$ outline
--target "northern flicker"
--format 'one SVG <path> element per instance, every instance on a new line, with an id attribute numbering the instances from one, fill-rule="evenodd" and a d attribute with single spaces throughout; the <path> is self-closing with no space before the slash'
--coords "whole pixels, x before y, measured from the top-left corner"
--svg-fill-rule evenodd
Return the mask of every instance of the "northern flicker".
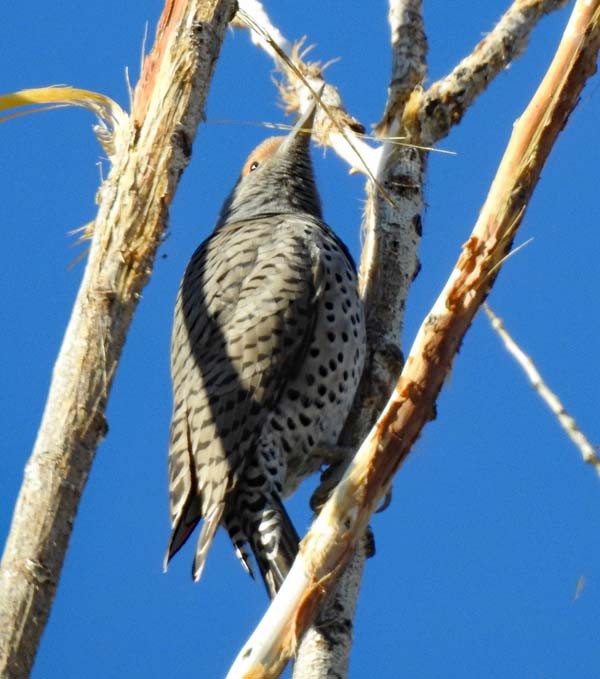
<path id="1" fill-rule="evenodd" d="M 246 570 L 252 575 L 248 546 L 253 553 L 271 598 L 279 589 L 298 550 L 298 536 L 280 499 L 292 492 L 306 473 L 307 461 L 322 447 L 335 445 L 350 408 L 362 370 L 365 344 L 364 320 L 354 264 L 346 247 L 323 221 L 310 156 L 310 137 L 316 109 L 314 104 L 286 137 L 267 138 L 248 158 L 236 185 L 222 207 L 214 232 L 194 253 L 184 274 L 175 309 L 171 356 L 174 402 L 169 451 L 169 478 L 172 531 L 164 566 L 181 547 L 202 518 L 192 575 L 198 581 L 217 528 L 224 525 Z"/>

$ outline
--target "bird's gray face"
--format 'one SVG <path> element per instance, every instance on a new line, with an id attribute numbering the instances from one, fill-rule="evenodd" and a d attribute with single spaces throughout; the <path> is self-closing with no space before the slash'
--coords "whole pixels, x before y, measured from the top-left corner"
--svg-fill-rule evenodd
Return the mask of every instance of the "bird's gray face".
<path id="1" fill-rule="evenodd" d="M 240 177 L 232 192 L 223 205 L 217 227 L 230 222 L 248 219 L 265 214 L 302 213 L 321 219 L 322 215 L 319 196 L 316 188 L 310 154 L 310 131 L 312 127 L 313 111 L 308 122 L 306 116 L 301 119 L 287 137 L 275 137 L 265 140 L 251 153 L 243 167 Z"/>

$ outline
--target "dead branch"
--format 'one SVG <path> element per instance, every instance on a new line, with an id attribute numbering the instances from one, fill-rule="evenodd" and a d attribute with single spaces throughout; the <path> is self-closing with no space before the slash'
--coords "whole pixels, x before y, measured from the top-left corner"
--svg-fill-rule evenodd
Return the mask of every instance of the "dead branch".
<path id="1" fill-rule="evenodd" d="M 431 85 L 421 98 L 414 110 L 415 118 L 404 122 L 417 130 L 421 145 L 432 145 L 446 137 L 452 127 L 460 122 L 464 114 L 482 92 L 486 90 L 490 83 L 525 50 L 530 34 L 541 18 L 565 5 L 568 0 L 515 0 L 492 31 L 475 47 L 471 54 L 464 59 L 445 77 Z"/>
<path id="2" fill-rule="evenodd" d="M 421 189 L 424 181 L 425 153 L 406 147 L 393 158 L 410 159 L 401 180 L 395 174 L 397 160 L 390 162 L 390 154 L 396 147 L 373 149 L 360 136 L 363 127 L 346 111 L 338 91 L 325 81 L 320 63 L 304 63 L 299 53 L 272 23 L 261 4 L 255 0 L 240 0 L 240 25 L 250 26 L 253 42 L 266 51 L 284 75 L 287 84 L 279 88 L 289 109 L 294 110 L 305 95 L 307 80 L 313 90 L 320 91 L 324 107 L 317 119 L 315 135 L 320 143 L 330 145 L 351 167 L 373 177 L 379 188 L 385 183 L 385 191 L 376 191 L 388 209 L 381 208 L 381 233 L 378 241 L 372 240 L 374 211 L 367 213 L 367 238 L 361 261 L 361 291 L 367 310 L 368 359 L 363 381 L 349 421 L 353 424 L 342 435 L 341 444 L 354 451 L 369 430 L 391 391 L 401 369 L 400 335 L 405 298 L 418 266 L 416 251 L 420 234 L 420 214 L 423 208 Z M 325 610 L 318 624 L 309 631 L 298 655 L 294 672 L 294 679 L 346 676 L 352 637 L 352 621 L 365 559 L 371 548 L 370 540 L 367 536 L 330 604 L 336 615 Z M 425 41 L 418 43 L 411 39 L 416 35 L 424 36 L 420 0 L 393 0 L 390 4 L 390 22 L 394 52 L 394 78 L 407 90 L 420 83 L 425 73 Z M 397 72 L 402 61 L 410 52 L 412 65 L 403 75 Z M 389 278 L 377 275 L 378 267 L 383 267 Z M 399 304 L 393 294 L 402 289 Z M 410 228 L 397 230 L 408 222 Z M 375 303 L 384 296 L 383 305 Z"/>
<path id="3" fill-rule="evenodd" d="M 227 679 L 278 677 L 323 602 L 332 590 L 372 514 L 388 490 L 394 475 L 407 455 L 425 423 L 432 417 L 436 400 L 455 355 L 470 324 L 493 284 L 503 260 L 511 245 L 543 166 L 558 135 L 576 104 L 586 81 L 595 71 L 600 39 L 600 0 L 579 0 L 576 4 L 552 64 L 529 105 L 517 123 L 479 218 L 441 294 L 421 326 L 393 395 L 341 481 L 334 491 L 301 544 L 300 552 L 278 595 L 230 670 Z"/>
<path id="4" fill-rule="evenodd" d="M 382 144 L 375 170 L 378 186 L 385 186 L 386 196 L 371 183 L 367 185 L 368 200 L 364 226 L 365 239 L 360 266 L 360 284 L 367 315 L 367 359 L 362 381 L 345 428 L 340 438 L 340 444 L 350 450 L 357 450 L 385 403 L 401 370 L 402 360 L 399 349 L 406 297 L 419 267 L 417 253 L 421 232 L 421 215 L 424 205 L 422 191 L 425 177 L 426 153 L 413 148 Z M 346 676 L 353 635 L 353 621 L 361 579 L 366 559 L 372 554 L 372 536 L 368 530 L 360 540 L 334 591 L 320 613 L 316 624 L 310 627 L 302 639 L 294 668 L 294 679 L 323 679 Z M 392 66 L 388 102 L 394 100 L 399 109 L 405 105 L 415 87 L 420 87 L 426 76 L 426 42 L 424 33 L 421 0 L 390 0 L 388 13 L 392 47 Z M 320 504 L 326 492 L 341 475 L 345 466 L 340 466 L 314 495 L 313 503 Z"/>
<path id="5" fill-rule="evenodd" d="M 165 231 L 169 208 L 180 177 L 187 163 L 226 26 L 235 6 L 234 0 L 173 0 L 167 3 L 159 24 L 153 50 L 146 60 L 135 94 L 131 117 L 115 131 L 113 166 L 99 193 L 99 205 L 87 266 L 55 367 L 43 419 L 18 499 L 0 570 L 0 675 L 5 679 L 22 679 L 28 676 L 51 608 L 78 505 L 98 445 L 106 433 L 105 409 L 112 381 L 134 310 L 151 272 L 156 250 Z"/>

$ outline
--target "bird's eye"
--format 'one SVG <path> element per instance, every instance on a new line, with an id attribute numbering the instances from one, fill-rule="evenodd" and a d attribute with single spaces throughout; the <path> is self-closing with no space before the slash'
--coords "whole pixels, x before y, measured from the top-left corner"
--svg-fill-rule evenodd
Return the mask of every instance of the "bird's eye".
<path id="1" fill-rule="evenodd" d="M 253 161 L 250 166 L 249 168 L 249 172 L 251 172 L 255 170 L 259 166 L 259 162 L 257 161 Z"/>

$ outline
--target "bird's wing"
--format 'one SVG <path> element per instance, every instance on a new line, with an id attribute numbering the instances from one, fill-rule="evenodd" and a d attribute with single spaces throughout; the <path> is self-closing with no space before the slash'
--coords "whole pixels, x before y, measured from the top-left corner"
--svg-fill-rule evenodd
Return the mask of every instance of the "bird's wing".
<path id="1" fill-rule="evenodd" d="M 199 544 L 205 554 L 222 516 L 225 495 L 234 485 L 264 423 L 289 378 L 295 375 L 307 349 L 315 323 L 321 273 L 317 249 L 306 245 L 307 240 L 301 229 L 290 228 L 289 218 L 271 216 L 242 223 L 219 230 L 195 252 L 184 277 L 176 307 L 172 349 L 172 375 L 174 387 L 174 407 L 169 455 L 170 500 L 173 529 L 167 560 L 182 546 L 201 517 L 211 517 L 205 523 Z M 202 563 L 196 563 L 196 569 L 201 571 Z"/>

